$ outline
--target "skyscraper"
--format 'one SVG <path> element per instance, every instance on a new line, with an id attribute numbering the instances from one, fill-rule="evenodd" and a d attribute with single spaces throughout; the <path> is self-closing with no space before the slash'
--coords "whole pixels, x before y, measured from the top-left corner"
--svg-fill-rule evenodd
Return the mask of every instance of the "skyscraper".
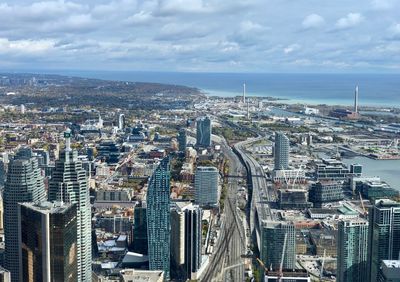
<path id="1" fill-rule="evenodd" d="M 164 270 L 167 278 L 170 276 L 170 161 L 168 155 L 158 165 L 150 179 L 147 194 L 147 222 L 149 266 L 150 270 Z"/>
<path id="2" fill-rule="evenodd" d="M 118 129 L 122 131 L 123 129 L 124 131 L 125 125 L 125 116 L 124 114 L 120 114 L 119 116 L 118 123 Z"/>
<path id="3" fill-rule="evenodd" d="M 145 202 L 141 202 L 141 203 L 135 206 L 134 213 L 134 233 L 133 248 L 134 252 L 135 252 L 146 255 L 148 254 L 148 248 L 147 225 L 147 217 L 146 212 L 147 210 Z"/>
<path id="4" fill-rule="evenodd" d="M 66 149 L 60 152 L 59 158 L 56 162 L 52 177 L 49 183 L 49 201 L 62 201 L 77 205 L 77 247 L 78 281 L 91 281 L 91 262 L 92 256 L 91 245 L 91 208 L 90 203 L 88 181 L 86 176 L 86 172 L 82 167 L 82 163 L 78 159 L 78 154 L 76 150 L 72 150 L 70 144 L 71 133 L 68 129 L 64 134 L 66 142 Z"/>
<path id="5" fill-rule="evenodd" d="M 180 152 L 185 152 L 186 149 L 187 139 L 186 129 L 185 128 L 181 128 L 179 131 L 178 136 L 178 147 Z"/>
<path id="6" fill-rule="evenodd" d="M 192 279 L 193 280 L 198 279 L 197 272 L 201 266 L 201 260 L 202 256 L 201 252 L 202 248 L 202 228 L 201 224 L 202 216 L 202 209 L 198 206 L 191 205 L 184 210 L 185 220 L 185 256 L 185 271 L 188 279 Z"/>
<path id="7" fill-rule="evenodd" d="M 358 113 L 358 105 L 359 93 L 359 89 L 358 84 L 355 89 L 354 105 L 354 112 L 357 113 Z"/>
<path id="8" fill-rule="evenodd" d="M 383 260 L 398 260 L 400 253 L 400 203 L 386 199 L 379 200 L 376 200 L 374 204 L 369 211 L 369 236 L 368 240 L 369 244 L 368 251 L 368 268 L 370 271 L 370 281 L 377 281 L 380 266 Z"/>
<path id="9" fill-rule="evenodd" d="M 362 282 L 367 281 L 368 274 L 367 259 L 368 233 L 368 221 L 361 219 L 352 219 L 350 220 L 344 220 L 339 222 L 338 227 L 337 254 L 338 255 L 337 262 L 337 282 L 355 281 L 354 282 L 358 281 Z"/>
<path id="10" fill-rule="evenodd" d="M 18 222 L 18 203 L 27 202 L 39 202 L 44 201 L 46 197 L 44 183 L 38 164 L 37 158 L 31 157 L 25 154 L 17 154 L 16 158 L 10 161 L 8 168 L 7 180 L 5 184 L 3 197 L 4 203 L 4 217 L 5 239 L 5 268 L 11 272 L 11 277 L 13 282 L 22 281 L 19 276 L 20 272 L 19 266 L 20 256 Z"/>
<path id="11" fill-rule="evenodd" d="M 284 135 L 284 134 L 280 132 L 276 132 L 275 135 L 274 154 L 274 158 L 275 170 L 284 170 L 289 169 L 289 157 L 290 143 L 288 137 Z"/>
<path id="12" fill-rule="evenodd" d="M 219 173 L 217 168 L 213 167 L 203 167 L 199 166 L 196 170 L 195 175 L 195 202 L 202 207 L 213 207 L 218 206 L 218 199 L 219 195 L 218 186 L 218 181 Z"/>
<path id="13" fill-rule="evenodd" d="M 41 202 L 40 204 L 30 203 L 24 203 L 20 204 L 18 226 L 21 234 L 19 243 L 22 259 L 20 265 L 21 277 L 21 281 L 77 281 L 77 260 L 76 256 L 77 248 L 77 229 L 76 206 L 68 203 L 57 202 L 59 203 Z"/>
<path id="14" fill-rule="evenodd" d="M 261 258 L 264 264 L 269 267 L 272 267 L 273 270 L 279 270 L 283 254 L 284 254 L 283 263 L 283 269 L 295 269 L 296 261 L 296 240 L 295 228 L 293 224 L 284 222 L 266 221 L 268 222 L 263 222 L 261 237 Z"/>
<path id="15" fill-rule="evenodd" d="M 211 140 L 212 128 L 211 121 L 209 117 L 201 117 L 197 119 L 196 143 L 197 146 L 202 147 L 210 147 L 211 145 Z"/>

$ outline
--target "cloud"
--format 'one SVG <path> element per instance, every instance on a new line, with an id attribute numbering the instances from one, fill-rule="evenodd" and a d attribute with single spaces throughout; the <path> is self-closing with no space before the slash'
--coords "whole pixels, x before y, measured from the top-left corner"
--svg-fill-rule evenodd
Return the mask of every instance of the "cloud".
<path id="1" fill-rule="evenodd" d="M 283 49 L 283 52 L 286 54 L 290 54 L 300 49 L 302 47 L 298 44 L 292 44 L 288 46 Z"/>
<path id="2" fill-rule="evenodd" d="M 324 25 L 325 23 L 325 21 L 323 17 L 317 14 L 310 14 L 304 19 L 302 23 L 302 27 L 305 29 L 309 29 L 318 28 Z"/>
<path id="3" fill-rule="evenodd" d="M 350 13 L 345 17 L 341 18 L 337 20 L 335 27 L 335 28 L 339 30 L 348 29 L 356 26 L 360 24 L 364 19 L 364 17 L 359 13 Z"/>
<path id="4" fill-rule="evenodd" d="M 391 9 L 394 5 L 396 0 L 372 0 L 371 3 L 372 8 L 378 10 L 386 10 Z"/>
<path id="5" fill-rule="evenodd" d="M 400 23 L 395 23 L 390 26 L 388 30 L 389 34 L 389 39 L 394 40 L 400 40 Z"/>

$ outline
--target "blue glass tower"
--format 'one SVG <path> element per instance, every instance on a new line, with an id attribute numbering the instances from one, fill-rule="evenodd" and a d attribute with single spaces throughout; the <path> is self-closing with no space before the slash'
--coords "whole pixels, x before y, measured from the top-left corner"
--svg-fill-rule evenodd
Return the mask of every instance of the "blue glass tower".
<path id="1" fill-rule="evenodd" d="M 165 157 L 160 163 L 154 172 L 150 179 L 147 194 L 147 222 L 148 242 L 149 270 L 163 270 L 167 279 L 169 279 L 170 269 L 170 162 L 169 157 Z"/>

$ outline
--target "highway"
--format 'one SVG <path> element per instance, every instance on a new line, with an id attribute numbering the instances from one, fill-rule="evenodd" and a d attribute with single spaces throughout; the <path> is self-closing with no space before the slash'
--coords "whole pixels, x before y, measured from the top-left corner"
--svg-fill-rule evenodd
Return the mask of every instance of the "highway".
<path id="1" fill-rule="evenodd" d="M 223 222 L 221 226 L 221 232 L 215 247 L 208 266 L 200 280 L 205 282 L 214 281 L 245 281 L 245 271 L 244 266 L 245 260 L 242 256 L 247 253 L 246 238 L 246 233 L 244 229 L 246 218 L 243 212 L 237 208 L 237 192 L 239 185 L 239 178 L 228 178 L 228 187 L 224 211 L 222 218 Z M 234 175 L 241 174 L 245 170 L 237 157 L 228 146 L 223 138 L 221 141 L 221 149 L 229 161 L 229 174 Z"/>

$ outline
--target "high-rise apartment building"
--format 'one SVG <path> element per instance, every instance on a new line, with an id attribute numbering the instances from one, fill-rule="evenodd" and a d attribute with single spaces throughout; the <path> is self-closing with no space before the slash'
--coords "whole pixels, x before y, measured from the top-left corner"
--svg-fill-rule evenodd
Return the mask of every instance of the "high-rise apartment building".
<path id="1" fill-rule="evenodd" d="M 134 223 L 133 248 L 134 252 L 135 252 L 146 255 L 148 254 L 148 250 L 147 217 L 147 208 L 145 202 L 142 202 L 134 207 Z"/>
<path id="2" fill-rule="evenodd" d="M 337 273 L 338 271 L 337 280 L 338 282 L 357 281 L 362 282 L 367 281 L 368 273 L 367 261 L 368 239 L 368 221 L 361 219 L 351 219 L 349 220 L 343 220 L 339 222 L 338 227 L 337 254 L 338 255 L 337 262 Z"/>
<path id="3" fill-rule="evenodd" d="M 22 258 L 20 263 L 21 281 L 31 282 L 38 281 L 77 281 L 77 227 L 76 206 L 68 203 L 56 202 L 58 203 L 42 202 L 37 204 L 33 203 L 20 203 L 18 227 L 20 231 L 20 239 L 19 246 Z"/>
<path id="4" fill-rule="evenodd" d="M 375 200 L 373 207 L 372 205 L 369 211 L 369 236 L 368 240 L 369 244 L 368 251 L 368 268 L 370 272 L 370 281 L 377 281 L 378 277 L 379 269 L 383 260 L 398 260 L 400 253 L 400 203 L 387 199 Z"/>
<path id="5" fill-rule="evenodd" d="M 209 117 L 201 117 L 197 119 L 196 144 L 197 146 L 202 147 L 210 147 L 212 139 L 211 141 L 212 128 L 211 121 Z"/>
<path id="6" fill-rule="evenodd" d="M 149 182 L 147 194 L 147 222 L 149 266 L 150 270 L 163 270 L 168 280 L 170 276 L 170 197 L 170 162 L 169 157 L 165 157 L 156 168 Z"/>
<path id="7" fill-rule="evenodd" d="M 275 170 L 285 170 L 289 169 L 289 160 L 290 142 L 288 137 L 282 133 L 281 132 L 277 132 L 275 133 L 274 154 L 274 166 Z"/>
<path id="8" fill-rule="evenodd" d="M 52 177 L 49 183 L 49 201 L 59 201 L 76 204 L 77 222 L 77 249 L 78 281 L 91 281 L 91 276 L 92 272 L 91 267 L 92 254 L 91 233 L 91 210 L 89 193 L 88 180 L 85 171 L 82 166 L 82 162 L 78 158 L 78 154 L 76 150 L 72 150 L 70 144 L 71 133 L 68 129 L 64 135 L 66 142 L 66 149 L 60 152 L 59 158 L 56 162 Z"/>
<path id="9" fill-rule="evenodd" d="M 185 128 L 181 128 L 179 131 L 178 136 L 178 146 L 179 152 L 183 152 L 184 153 L 186 149 L 187 141 L 187 133 Z"/>
<path id="10" fill-rule="evenodd" d="M 13 282 L 21 281 L 19 264 L 20 258 L 18 219 L 18 204 L 25 202 L 41 202 L 45 200 L 46 196 L 43 177 L 39 168 L 37 158 L 33 157 L 24 150 L 21 154 L 17 153 L 16 158 L 10 161 L 8 168 L 7 180 L 5 184 L 3 197 L 4 205 L 4 218 L 5 240 L 5 267 L 11 274 L 11 278 Z"/>
<path id="11" fill-rule="evenodd" d="M 261 234 L 261 258 L 264 264 L 270 268 L 271 266 L 273 270 L 279 270 L 283 254 L 284 254 L 283 263 L 283 269 L 295 269 L 296 261 L 296 237 L 295 226 L 290 222 L 285 222 L 267 221 L 263 223 Z"/>
<path id="12" fill-rule="evenodd" d="M 196 168 L 195 177 L 195 202 L 202 207 L 213 207 L 218 206 L 219 194 L 218 181 L 219 177 L 219 173 L 217 168 L 213 167 L 204 167 L 200 166 Z"/>

